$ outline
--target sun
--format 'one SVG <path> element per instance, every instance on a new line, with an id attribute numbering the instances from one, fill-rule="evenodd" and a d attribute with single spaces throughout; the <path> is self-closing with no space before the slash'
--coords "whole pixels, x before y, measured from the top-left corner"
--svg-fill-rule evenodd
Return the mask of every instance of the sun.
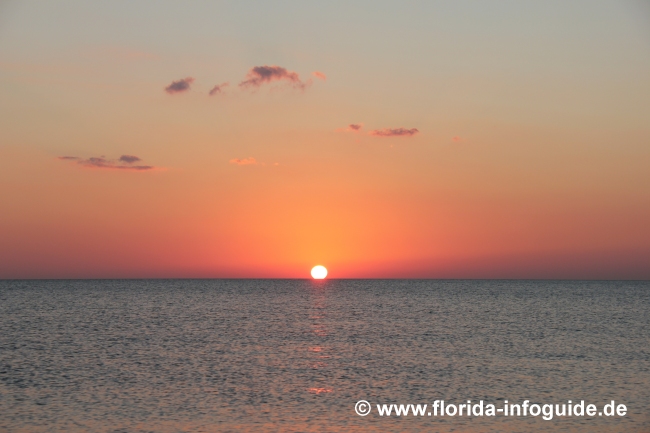
<path id="1" fill-rule="evenodd" d="M 328 271 L 327 270 L 324 266 L 318 265 L 314 266 L 311 270 L 311 276 L 315 279 L 324 279 L 327 275 Z"/>

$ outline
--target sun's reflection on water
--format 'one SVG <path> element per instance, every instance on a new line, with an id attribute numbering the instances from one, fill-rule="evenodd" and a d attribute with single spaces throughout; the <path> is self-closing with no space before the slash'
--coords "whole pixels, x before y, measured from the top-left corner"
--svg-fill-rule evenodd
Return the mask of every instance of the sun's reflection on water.
<path id="1" fill-rule="evenodd" d="M 308 393 L 316 394 L 333 393 L 333 388 L 328 385 L 329 379 L 328 375 L 329 371 L 329 365 L 325 360 L 331 357 L 327 354 L 331 349 L 327 344 L 327 337 L 331 335 L 331 330 L 328 324 L 327 296 L 328 292 L 328 282 L 322 280 L 313 282 L 310 293 L 312 300 L 308 317 L 310 322 L 312 343 L 307 349 L 309 356 L 308 362 L 310 369 L 317 370 L 319 376 L 313 379 L 317 383 L 307 389 Z"/>

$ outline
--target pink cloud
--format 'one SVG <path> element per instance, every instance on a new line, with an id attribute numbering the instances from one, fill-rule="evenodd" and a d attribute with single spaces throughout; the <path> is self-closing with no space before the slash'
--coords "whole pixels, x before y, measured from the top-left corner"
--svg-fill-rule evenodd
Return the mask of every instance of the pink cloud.
<path id="1" fill-rule="evenodd" d="M 240 165 L 257 165 L 259 164 L 255 158 L 253 157 L 249 157 L 247 158 L 242 159 L 236 158 L 232 159 L 228 162 L 231 164 Z"/>
<path id="2" fill-rule="evenodd" d="M 169 85 L 165 88 L 165 91 L 170 94 L 179 93 L 187 91 L 190 89 L 190 85 L 196 80 L 191 77 L 186 77 L 188 78 L 181 79 L 177 81 L 174 81 Z"/>
<path id="3" fill-rule="evenodd" d="M 133 165 L 133 164 L 142 160 L 138 157 L 133 155 L 122 155 L 117 161 L 113 160 L 109 160 L 102 156 L 100 157 L 92 157 L 85 159 L 73 156 L 62 156 L 57 158 L 66 161 L 74 161 L 78 164 L 84 167 L 89 168 L 114 169 L 123 170 L 143 171 L 155 169 L 157 167 L 146 165 Z"/>
<path id="4" fill-rule="evenodd" d="M 224 83 L 217 85 L 214 86 L 209 92 L 209 96 L 213 96 L 216 94 L 224 93 L 223 92 L 223 88 L 229 86 L 229 84 L 228 82 L 224 82 Z"/>
<path id="5" fill-rule="evenodd" d="M 266 65 L 253 67 L 248 73 L 245 80 L 238 85 L 241 87 L 252 87 L 257 88 L 266 83 L 270 83 L 274 81 L 287 81 L 294 87 L 304 89 L 311 82 L 302 82 L 299 76 L 296 72 L 290 71 L 282 67 L 276 66 L 268 66 Z"/>
<path id="6" fill-rule="evenodd" d="M 313 73 L 312 71 L 312 75 L 317 78 L 321 80 L 326 81 L 327 79 L 326 75 L 323 73 L 318 71 L 314 71 Z"/>
<path id="7" fill-rule="evenodd" d="M 453 136 L 455 137 L 452 137 L 452 141 L 457 143 L 462 141 L 461 137 L 457 136 Z"/>
<path id="8" fill-rule="evenodd" d="M 408 129 L 399 127 L 401 128 L 386 128 L 369 131 L 369 135 L 380 137 L 389 137 L 398 136 L 409 137 L 419 133 L 419 130 L 415 128 Z"/>

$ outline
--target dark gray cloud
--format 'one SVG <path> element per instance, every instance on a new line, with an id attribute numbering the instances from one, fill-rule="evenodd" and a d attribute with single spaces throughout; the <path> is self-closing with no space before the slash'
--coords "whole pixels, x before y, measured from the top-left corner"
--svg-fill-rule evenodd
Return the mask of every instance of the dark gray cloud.
<path id="1" fill-rule="evenodd" d="M 177 81 L 174 81 L 169 85 L 165 88 L 165 91 L 170 94 L 178 93 L 187 91 L 190 89 L 190 85 L 195 81 L 193 77 L 186 77 L 188 78 L 181 79 Z"/>
<path id="2" fill-rule="evenodd" d="M 270 66 L 266 65 L 253 67 L 248 73 L 244 80 L 238 85 L 241 87 L 251 87 L 258 88 L 263 84 L 272 82 L 273 81 L 288 81 L 292 86 L 303 89 L 311 82 L 302 82 L 299 76 L 296 72 L 290 71 L 285 68 L 277 66 Z"/>
<path id="3" fill-rule="evenodd" d="M 401 128 L 386 128 L 369 131 L 369 135 L 381 137 L 386 137 L 401 136 L 408 137 L 416 134 L 420 131 L 415 128 L 408 129 L 399 127 Z"/>
<path id="4" fill-rule="evenodd" d="M 129 164 L 132 164 L 141 160 L 139 157 L 131 155 L 122 155 L 121 157 L 120 155 L 119 161 L 122 162 Z"/>

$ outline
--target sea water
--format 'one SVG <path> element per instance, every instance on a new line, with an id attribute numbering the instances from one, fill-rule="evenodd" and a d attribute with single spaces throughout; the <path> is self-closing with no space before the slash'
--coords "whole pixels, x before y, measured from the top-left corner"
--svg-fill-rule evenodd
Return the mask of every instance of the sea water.
<path id="1" fill-rule="evenodd" d="M 61 280 L 53 281 L 0 281 L 0 432 L 412 432 L 518 432 L 541 431 L 597 432 L 649 432 L 650 424 L 650 282 L 544 281 L 378 280 Z M 526 401 L 539 404 L 594 403 L 600 408 L 613 400 L 627 408 L 624 416 L 566 416 L 545 420 L 540 416 L 427 416 L 436 400 L 457 406 L 466 402 L 502 405 Z M 376 404 L 427 404 L 427 411 L 421 416 L 379 416 Z M 371 414 L 360 417 L 354 410 L 359 400 L 370 402 Z"/>

